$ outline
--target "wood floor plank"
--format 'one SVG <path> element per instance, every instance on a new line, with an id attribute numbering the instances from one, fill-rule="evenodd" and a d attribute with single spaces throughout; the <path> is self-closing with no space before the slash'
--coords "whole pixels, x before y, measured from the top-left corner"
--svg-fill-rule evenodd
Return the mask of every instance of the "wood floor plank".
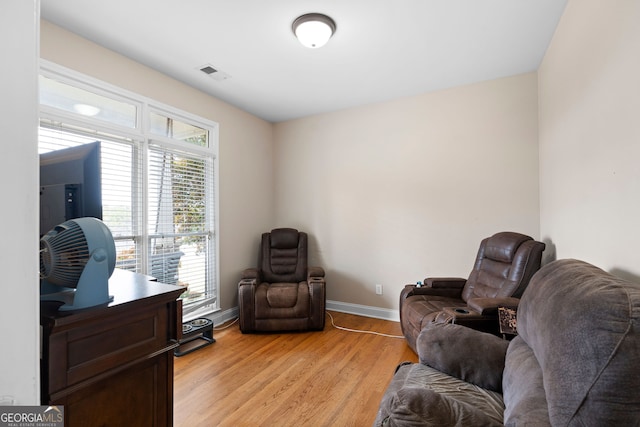
<path id="1" fill-rule="evenodd" d="M 256 426 L 369 426 L 373 423 L 380 400 L 398 364 L 404 361 L 417 362 L 417 357 L 403 339 L 341 330 L 333 327 L 328 316 L 325 329 L 319 332 L 260 334 L 242 334 L 236 324 L 226 329 L 214 332 L 216 343 L 175 359 L 174 390 L 174 425 L 178 427 L 213 426 L 229 427 Z M 330 311 L 337 326 L 401 336 L 400 323 Z"/>

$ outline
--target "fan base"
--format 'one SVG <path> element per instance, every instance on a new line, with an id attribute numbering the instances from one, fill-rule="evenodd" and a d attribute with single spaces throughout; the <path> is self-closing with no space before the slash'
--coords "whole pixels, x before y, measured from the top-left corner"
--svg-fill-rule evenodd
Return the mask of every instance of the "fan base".
<path id="1" fill-rule="evenodd" d="M 104 301 L 95 301 L 90 305 L 78 306 L 74 304 L 76 289 L 70 288 L 63 288 L 57 287 L 57 289 L 63 289 L 56 292 L 51 292 L 45 293 L 46 291 L 41 288 L 41 292 L 40 301 L 54 301 L 63 304 L 57 309 L 60 311 L 72 311 L 107 305 L 114 300 L 113 295 L 108 295 L 108 298 Z"/>

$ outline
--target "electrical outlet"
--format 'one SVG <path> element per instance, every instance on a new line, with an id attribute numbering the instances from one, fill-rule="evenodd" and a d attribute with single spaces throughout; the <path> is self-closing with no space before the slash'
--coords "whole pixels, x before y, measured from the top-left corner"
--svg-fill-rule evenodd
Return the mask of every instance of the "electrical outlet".
<path id="1" fill-rule="evenodd" d="M 376 284 L 375 286 L 376 294 L 378 295 L 382 295 L 383 293 L 383 289 L 382 284 Z"/>

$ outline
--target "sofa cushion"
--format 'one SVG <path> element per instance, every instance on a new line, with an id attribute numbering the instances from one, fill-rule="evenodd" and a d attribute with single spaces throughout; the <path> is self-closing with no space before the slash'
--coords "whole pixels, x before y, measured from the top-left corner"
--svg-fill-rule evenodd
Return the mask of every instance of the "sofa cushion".
<path id="1" fill-rule="evenodd" d="M 487 389 L 498 392 L 502 392 L 502 378 L 506 352 L 509 342 L 493 335 L 455 324 L 433 323 L 426 326 L 418 337 L 417 346 L 420 363 L 428 365 L 440 371 Z"/>
<path id="2" fill-rule="evenodd" d="M 273 318 L 277 319 L 290 318 L 307 318 L 310 302 L 309 288 L 307 282 L 300 283 L 284 284 L 278 283 L 272 284 L 262 283 L 257 287 L 255 292 L 257 301 L 261 301 L 264 303 L 255 305 L 255 319 L 268 319 Z"/>
<path id="3" fill-rule="evenodd" d="M 502 426 L 503 409 L 502 396 L 498 393 L 488 391 L 445 374 L 423 364 L 407 364 L 399 368 L 383 397 L 374 425 L 388 427 L 401 426 Z"/>
<path id="4" fill-rule="evenodd" d="M 551 425 L 637 425 L 640 418 L 640 377 L 637 370 L 640 363 L 640 335 L 637 331 L 640 313 L 640 285 L 625 281 L 584 262 L 575 260 L 559 260 L 545 266 L 534 276 L 519 305 L 517 327 L 519 335 L 529 345 L 542 371 Z M 511 386 L 505 385 L 505 392 L 513 393 Z"/>

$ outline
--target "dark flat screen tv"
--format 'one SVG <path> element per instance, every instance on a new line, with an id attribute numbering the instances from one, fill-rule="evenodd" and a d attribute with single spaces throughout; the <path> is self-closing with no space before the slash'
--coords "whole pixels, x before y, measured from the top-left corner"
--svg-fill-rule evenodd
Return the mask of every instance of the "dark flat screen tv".
<path id="1" fill-rule="evenodd" d="M 57 225 L 71 219 L 83 217 L 94 217 L 102 220 L 101 152 L 100 147 L 100 141 L 87 144 L 40 154 L 40 237 L 45 234 Z"/>

